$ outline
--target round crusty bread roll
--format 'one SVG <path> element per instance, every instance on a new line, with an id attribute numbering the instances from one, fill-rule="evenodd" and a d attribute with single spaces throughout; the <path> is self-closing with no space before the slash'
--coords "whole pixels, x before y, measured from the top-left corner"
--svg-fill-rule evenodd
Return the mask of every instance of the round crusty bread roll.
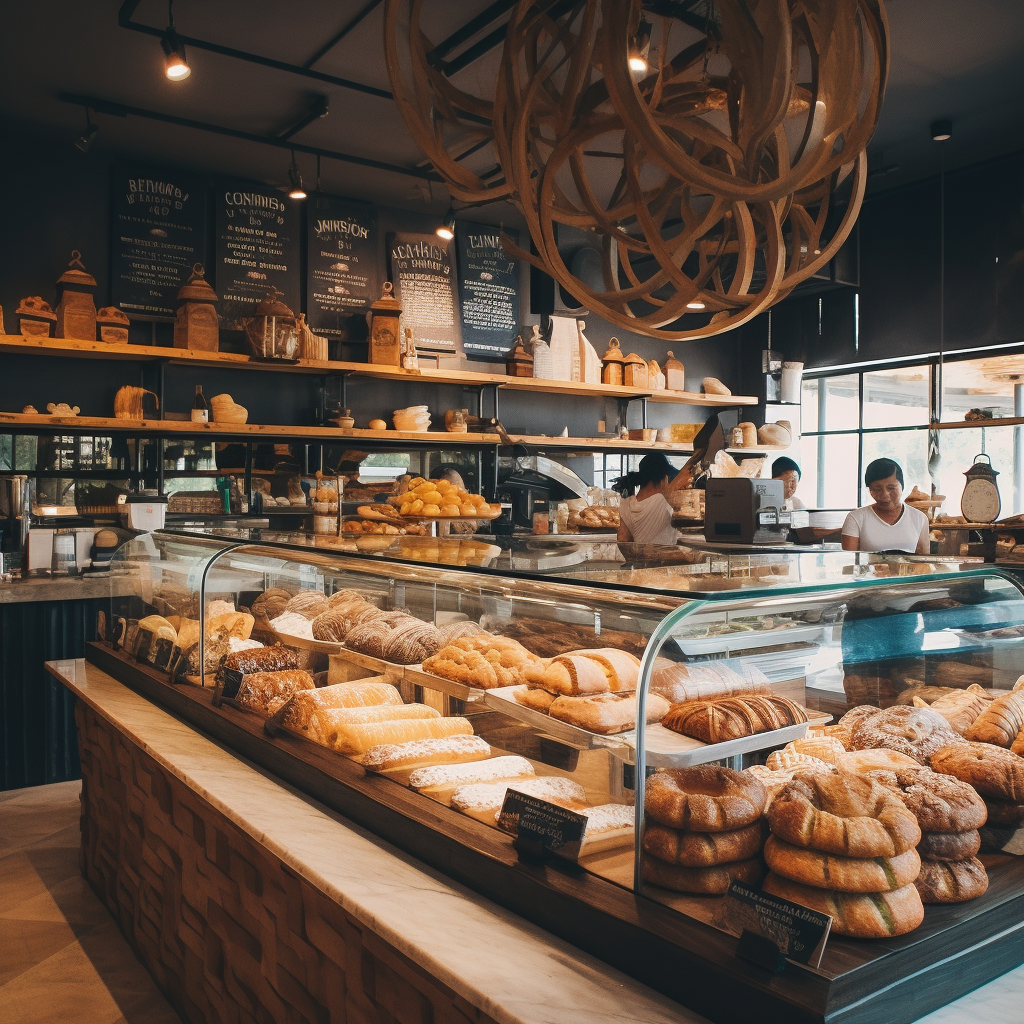
<path id="1" fill-rule="evenodd" d="M 710 895 L 724 895 L 734 880 L 749 884 L 757 884 L 763 872 L 760 859 L 756 858 L 709 867 L 695 868 L 671 864 L 646 855 L 642 859 L 643 881 L 659 886 L 681 892 Z"/>
<path id="2" fill-rule="evenodd" d="M 764 856 L 770 869 L 778 875 L 807 885 L 847 892 L 884 892 L 893 891 L 911 883 L 916 879 L 921 867 L 921 859 L 916 849 L 912 847 L 893 857 L 878 857 L 868 858 L 846 857 L 791 845 L 771 835 L 765 843 Z"/>
<path id="3" fill-rule="evenodd" d="M 910 757 L 922 764 L 927 764 L 928 757 L 935 751 L 961 740 L 944 717 L 931 709 L 904 705 L 896 705 L 885 709 L 861 722 L 853 732 L 851 744 L 853 750 L 881 748 L 892 750 Z"/>
<path id="4" fill-rule="evenodd" d="M 937 772 L 952 775 L 974 787 L 982 796 L 1019 803 L 1024 801 L 1024 758 L 1005 749 L 991 744 L 960 741 L 932 753 L 929 764 Z"/>
<path id="5" fill-rule="evenodd" d="M 849 857 L 893 857 L 915 846 L 920 840 L 921 831 L 914 816 L 895 795 L 871 779 L 845 772 L 832 775 L 820 774 L 803 776 L 793 780 L 773 799 L 768 811 L 768 822 L 773 833 L 790 844 Z"/>
<path id="6" fill-rule="evenodd" d="M 791 428 L 780 421 L 779 423 L 767 423 L 758 429 L 756 439 L 758 443 L 766 445 L 775 445 L 789 447 L 793 441 L 793 436 Z"/>
<path id="7" fill-rule="evenodd" d="M 924 904 L 934 904 L 962 902 L 982 896 L 988 889 L 989 881 L 985 867 L 976 857 L 972 856 L 963 860 L 953 861 L 922 859 L 921 870 L 914 884 Z"/>
<path id="8" fill-rule="evenodd" d="M 985 824 L 987 814 L 984 802 L 972 786 L 954 777 L 921 767 L 897 769 L 893 771 L 872 771 L 868 776 L 896 794 L 916 817 L 923 832 L 942 833 L 959 833 L 976 829 Z"/>
<path id="9" fill-rule="evenodd" d="M 709 833 L 687 832 L 669 828 L 654 822 L 646 824 L 644 833 L 643 850 L 658 860 L 687 867 L 707 867 L 749 859 L 756 856 L 761 852 L 766 832 L 763 821 L 757 821 L 747 827 L 725 832 Z"/>
<path id="10" fill-rule="evenodd" d="M 891 892 L 871 893 L 847 893 L 817 888 L 795 882 L 770 872 L 762 885 L 764 891 L 833 917 L 832 933 L 857 938 L 883 938 L 906 934 L 920 925 L 924 917 L 924 907 L 917 889 L 911 884 Z"/>
<path id="11" fill-rule="evenodd" d="M 961 832 L 924 832 L 917 848 L 922 860 L 961 861 L 976 856 L 980 848 L 981 842 L 980 833 L 976 828 Z"/>
<path id="12" fill-rule="evenodd" d="M 763 785 L 750 775 L 715 765 L 703 765 L 681 769 L 666 769 L 653 774 L 646 784 L 645 809 L 648 815 L 656 821 L 674 828 L 700 832 L 723 832 L 745 827 L 756 821 L 762 814 L 767 800 L 767 793 Z"/>

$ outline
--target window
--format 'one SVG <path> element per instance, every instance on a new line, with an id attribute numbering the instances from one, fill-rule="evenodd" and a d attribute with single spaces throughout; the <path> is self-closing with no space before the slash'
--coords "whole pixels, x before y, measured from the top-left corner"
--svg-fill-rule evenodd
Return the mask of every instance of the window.
<path id="1" fill-rule="evenodd" d="M 863 480 L 864 468 L 876 458 L 893 458 L 903 470 L 907 492 L 915 486 L 946 496 L 942 512 L 958 515 L 965 473 L 980 452 L 989 455 L 997 472 L 1004 517 L 1024 510 L 1024 353 L 945 361 L 941 369 L 937 360 L 908 366 L 865 369 L 857 372 L 805 377 L 802 390 L 802 497 L 810 508 L 845 509 L 870 502 Z M 937 436 L 939 460 L 929 471 L 929 422 L 934 413 L 932 399 L 941 382 L 942 403 Z"/>

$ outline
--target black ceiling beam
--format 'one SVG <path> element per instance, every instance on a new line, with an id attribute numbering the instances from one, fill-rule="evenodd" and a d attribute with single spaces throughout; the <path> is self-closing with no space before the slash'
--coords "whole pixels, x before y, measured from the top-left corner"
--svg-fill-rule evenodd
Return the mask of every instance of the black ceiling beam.
<path id="1" fill-rule="evenodd" d="M 290 139 L 301 130 L 316 120 L 327 116 L 329 112 L 328 98 L 322 95 L 317 97 L 309 104 L 307 112 L 297 121 L 289 127 L 278 133 L 277 137 L 285 140 Z"/>
<path id="2" fill-rule="evenodd" d="M 439 63 L 451 52 L 478 32 L 509 11 L 515 4 L 517 0 L 497 0 L 483 11 L 432 49 L 426 56 L 429 63 Z"/>
<path id="3" fill-rule="evenodd" d="M 305 153 L 424 180 L 442 182 L 442 178 L 435 172 L 415 167 L 396 165 L 368 158 L 293 142 L 288 139 L 249 132 L 98 98 L 62 92 L 58 97 L 62 101 L 83 107 L 94 112 L 120 117 L 135 116 L 197 130 L 301 153 Z"/>
<path id="4" fill-rule="evenodd" d="M 312 68 L 292 64 L 194 37 L 188 36 L 176 31 L 176 37 L 187 46 L 215 53 L 219 55 L 253 63 L 273 69 L 310 78 L 343 88 L 386 99 L 394 99 L 391 92 L 361 83 L 316 71 Z M 141 0 L 124 0 L 120 9 L 118 18 L 120 27 L 158 38 L 164 38 L 166 30 L 134 21 L 132 17 Z"/>
<path id="5" fill-rule="evenodd" d="M 358 13 L 333 37 L 302 65 L 305 69 L 310 69 L 340 42 L 370 14 L 379 6 L 382 0 L 370 0 L 362 10 Z"/>

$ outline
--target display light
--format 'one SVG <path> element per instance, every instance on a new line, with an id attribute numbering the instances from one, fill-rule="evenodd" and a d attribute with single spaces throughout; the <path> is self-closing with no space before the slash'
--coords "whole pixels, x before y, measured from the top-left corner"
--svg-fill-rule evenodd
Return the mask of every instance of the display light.
<path id="1" fill-rule="evenodd" d="M 442 223 L 435 230 L 436 235 L 446 241 L 450 241 L 454 238 L 455 232 L 455 212 L 453 207 L 450 207 Z"/>
<path id="2" fill-rule="evenodd" d="M 289 198 L 296 200 L 303 200 L 307 198 L 307 193 L 303 186 L 302 178 L 297 165 L 294 151 L 292 151 L 292 160 L 288 174 L 290 187 L 288 193 Z"/>
<path id="3" fill-rule="evenodd" d="M 191 73 L 186 56 L 184 44 L 177 35 L 173 17 L 173 0 L 168 1 L 168 27 L 161 39 L 161 46 L 165 55 L 164 62 L 165 75 L 170 81 L 179 82 L 188 78 Z"/>
<path id="4" fill-rule="evenodd" d="M 90 121 L 88 110 L 86 110 L 87 125 L 82 135 L 77 138 L 74 145 L 82 152 L 87 154 L 99 132 L 99 127 Z"/>

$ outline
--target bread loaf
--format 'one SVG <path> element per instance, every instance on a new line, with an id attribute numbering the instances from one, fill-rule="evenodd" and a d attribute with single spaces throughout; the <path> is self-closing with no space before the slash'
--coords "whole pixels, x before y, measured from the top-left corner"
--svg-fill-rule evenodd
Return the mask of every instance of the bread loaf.
<path id="1" fill-rule="evenodd" d="M 268 717 L 282 706 L 287 699 L 298 690 L 313 690 L 314 682 L 312 677 L 307 671 L 294 669 L 276 672 L 258 672 L 243 676 L 236 699 L 240 705 L 258 714 Z"/>
<path id="2" fill-rule="evenodd" d="M 691 701 L 672 706 L 662 720 L 662 725 L 669 729 L 695 738 L 707 743 L 717 743 L 773 730 L 807 721 L 806 710 L 787 698 L 772 694 L 764 694 Z"/>
<path id="3" fill-rule="evenodd" d="M 745 693 L 760 693 L 769 694 L 773 691 L 767 677 L 755 666 L 742 662 L 719 661 L 696 664 L 673 662 L 665 658 L 657 658 L 652 670 L 650 690 L 664 697 L 671 703 L 679 703 L 694 700 Z"/>
<path id="4" fill-rule="evenodd" d="M 982 862 L 973 856 L 957 861 L 923 859 L 920 872 L 915 884 L 924 904 L 938 904 L 962 902 L 979 897 L 987 891 L 989 883 L 988 875 Z"/>
<path id="5" fill-rule="evenodd" d="M 981 842 L 980 832 L 976 829 L 959 832 L 924 832 L 917 848 L 923 862 L 927 860 L 952 861 L 961 861 L 976 856 L 980 848 Z"/>
<path id="6" fill-rule="evenodd" d="M 756 439 L 759 444 L 776 446 L 789 447 L 793 442 L 793 436 L 790 427 L 784 422 L 767 423 L 758 429 Z"/>
<path id="7" fill-rule="evenodd" d="M 437 765 L 417 769 L 412 772 L 409 781 L 410 787 L 441 802 L 448 803 L 453 793 L 462 786 L 473 784 L 523 781 L 536 775 L 535 771 L 530 762 L 520 756 L 502 756 L 469 763 Z"/>
<path id="8" fill-rule="evenodd" d="M 332 748 L 348 756 L 357 757 L 366 753 L 373 747 L 388 744 L 399 744 L 417 740 L 449 738 L 460 735 L 473 735 L 472 723 L 462 717 L 401 720 L 363 724 L 343 725 L 336 727 L 326 739 Z"/>
<path id="9" fill-rule="evenodd" d="M 1024 803 L 1024 758 L 1002 747 L 979 742 L 962 742 L 939 750 L 930 758 L 930 766 L 937 772 L 952 775 L 970 784 L 984 797 Z"/>
<path id="10" fill-rule="evenodd" d="M 759 881 L 763 873 L 760 859 L 756 858 L 708 867 L 693 868 L 669 863 L 647 855 L 642 857 L 642 874 L 645 882 L 675 891 L 706 895 L 725 895 L 734 880 L 753 886 Z"/>
<path id="11" fill-rule="evenodd" d="M 352 726 L 412 720 L 437 719 L 441 717 L 439 711 L 422 704 L 412 703 L 408 704 L 345 708 L 319 708 L 314 714 L 309 736 L 315 741 L 336 749 L 343 749 L 338 737 Z"/>
<path id="12" fill-rule="evenodd" d="M 605 734 L 619 733 L 634 728 L 636 723 L 637 697 L 635 693 L 603 693 L 584 696 L 574 697 L 562 696 L 555 698 L 548 710 L 550 717 L 564 721 L 594 733 Z M 645 709 L 647 723 L 659 722 L 669 709 L 668 701 L 656 694 L 650 693 L 647 697 Z"/>
<path id="13" fill-rule="evenodd" d="M 758 440 L 758 430 L 754 423 L 748 421 L 739 423 L 738 426 L 742 434 L 742 447 L 747 447 L 752 448 L 757 446 Z"/>
<path id="14" fill-rule="evenodd" d="M 426 766 L 455 764 L 479 761 L 490 757 L 491 749 L 488 743 L 479 736 L 471 735 L 456 735 L 456 736 L 383 744 L 369 749 L 361 762 L 365 770 L 371 772 L 383 772 L 410 771 Z"/>
<path id="15" fill-rule="evenodd" d="M 702 383 L 702 389 L 706 394 L 713 395 L 729 396 L 732 394 L 731 390 L 715 377 L 704 377 Z"/>
<path id="16" fill-rule="evenodd" d="M 748 859 L 759 855 L 764 844 L 766 831 L 762 819 L 746 827 L 725 832 L 705 833 L 673 829 L 652 821 L 644 826 L 643 850 L 651 856 L 665 862 L 690 867 L 706 867 Z"/>
<path id="17" fill-rule="evenodd" d="M 290 598 L 285 607 L 285 612 L 297 613 L 310 620 L 315 618 L 328 607 L 327 599 L 322 593 L 312 590 L 304 590 Z"/>
<path id="18" fill-rule="evenodd" d="M 271 720 L 273 724 L 296 734 L 320 743 L 324 742 L 322 735 L 316 730 L 315 716 L 318 711 L 342 708 L 356 708 L 378 706 L 397 707 L 403 703 L 398 689 L 390 684 L 378 682 L 355 682 L 338 684 L 297 692 L 276 711 Z"/>
<path id="19" fill-rule="evenodd" d="M 652 819 L 672 828 L 703 832 L 724 832 L 746 827 L 756 821 L 763 812 L 768 797 L 764 786 L 750 774 L 714 765 L 703 765 L 689 768 L 660 770 L 651 776 L 646 785 L 645 812 Z"/>
<path id="20" fill-rule="evenodd" d="M 237 672 L 243 675 L 268 671 L 281 671 L 298 668 L 298 660 L 296 651 L 278 644 L 273 646 L 250 649 L 228 654 L 222 664 L 224 670 Z"/>
<path id="21" fill-rule="evenodd" d="M 967 740 L 992 744 L 1002 747 L 1009 748 L 1024 728 L 1024 692 L 1019 691 L 1008 693 L 993 700 L 980 712 L 964 734 Z"/>
<path id="22" fill-rule="evenodd" d="M 964 690 L 954 690 L 932 702 L 930 706 L 932 710 L 942 715 L 957 734 L 964 735 L 990 703 L 990 698 L 981 687 L 973 685 Z"/>
<path id="23" fill-rule="evenodd" d="M 924 765 L 932 753 L 955 742 L 962 742 L 961 737 L 953 731 L 948 722 L 941 714 L 928 708 L 921 708 L 905 705 L 897 705 L 885 709 L 863 721 L 853 732 L 851 745 L 854 750 L 883 748 L 902 753 Z"/>
<path id="24" fill-rule="evenodd" d="M 582 857 L 627 845 L 632 847 L 634 840 L 634 809 L 631 805 L 610 803 L 586 808 L 587 820 L 580 855 Z"/>
<path id="25" fill-rule="evenodd" d="M 957 833 L 976 829 L 985 824 L 987 813 L 983 800 L 971 785 L 952 776 L 921 767 L 899 768 L 891 771 L 879 770 L 870 772 L 868 776 L 898 796 L 915 816 L 923 832 L 940 833 Z"/>
<path id="26" fill-rule="evenodd" d="M 879 856 L 867 858 L 849 857 L 791 845 L 773 835 L 767 839 L 763 855 L 770 870 L 781 876 L 807 885 L 845 892 L 872 893 L 893 891 L 915 882 L 921 867 L 921 858 L 914 846 L 892 857 Z"/>
<path id="27" fill-rule="evenodd" d="M 553 702 L 560 698 L 548 691 L 523 685 L 512 688 L 512 695 L 517 702 L 525 707 L 547 714 Z"/>
<path id="28" fill-rule="evenodd" d="M 451 642 L 423 662 L 423 671 L 462 683 L 468 686 L 485 689 L 518 685 L 526 682 L 525 671 L 535 673 L 542 668 L 542 663 L 521 644 L 512 639 L 485 634 L 477 636 L 463 637 Z"/>
<path id="29" fill-rule="evenodd" d="M 561 655 L 545 663 L 537 663 L 526 668 L 523 674 L 528 685 L 545 689 L 554 694 L 570 696 L 608 692 L 609 686 L 607 675 L 603 668 L 595 660 L 579 655 Z"/>

